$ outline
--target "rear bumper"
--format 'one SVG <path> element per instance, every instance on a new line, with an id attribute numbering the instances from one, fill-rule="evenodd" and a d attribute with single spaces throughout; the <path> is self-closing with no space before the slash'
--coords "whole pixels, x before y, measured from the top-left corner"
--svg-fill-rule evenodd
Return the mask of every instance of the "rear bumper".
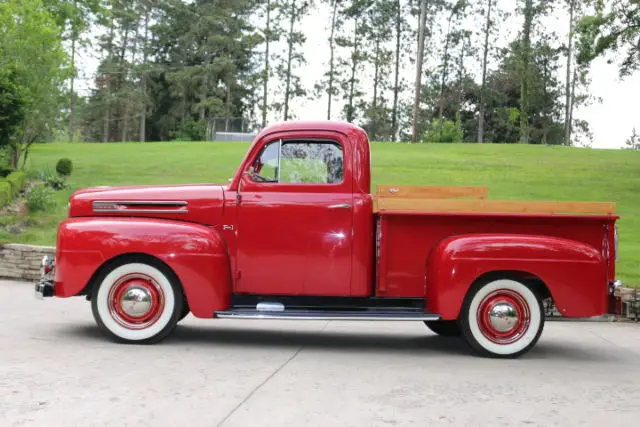
<path id="1" fill-rule="evenodd" d="M 616 296 L 618 292 L 623 286 L 623 282 L 619 280 L 609 282 L 609 295 L 612 296 Z"/>
<path id="2" fill-rule="evenodd" d="M 42 299 L 46 297 L 54 297 L 54 279 L 53 279 L 55 271 L 55 260 L 48 256 L 44 256 L 41 262 L 41 278 L 36 282 L 35 287 L 35 298 Z"/>
<path id="3" fill-rule="evenodd" d="M 609 282 L 608 295 L 607 314 L 619 315 L 623 314 L 624 309 L 623 308 L 622 299 L 620 295 L 620 292 L 624 284 L 619 280 Z"/>

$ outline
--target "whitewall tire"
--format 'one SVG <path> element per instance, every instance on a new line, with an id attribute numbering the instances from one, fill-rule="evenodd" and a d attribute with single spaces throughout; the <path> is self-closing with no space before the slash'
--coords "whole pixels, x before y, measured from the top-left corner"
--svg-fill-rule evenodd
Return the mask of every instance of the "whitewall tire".
<path id="1" fill-rule="evenodd" d="M 181 288 L 174 274 L 164 265 L 144 259 L 133 259 L 129 258 L 109 267 L 97 280 L 92 290 L 91 301 L 93 315 L 100 329 L 115 341 L 129 343 L 155 343 L 167 336 L 175 327 L 183 311 L 183 297 Z"/>
<path id="2" fill-rule="evenodd" d="M 544 311 L 541 299 L 524 283 L 514 280 L 505 278 L 473 286 L 465 300 L 459 318 L 461 333 L 474 350 L 485 356 L 503 358 L 513 358 L 521 356 L 530 350 L 536 343 L 540 337 L 544 327 Z"/>

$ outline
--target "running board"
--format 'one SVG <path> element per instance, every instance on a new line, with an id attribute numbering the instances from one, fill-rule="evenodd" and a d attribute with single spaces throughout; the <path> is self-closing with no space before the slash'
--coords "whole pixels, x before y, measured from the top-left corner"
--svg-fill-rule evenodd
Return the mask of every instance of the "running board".
<path id="1" fill-rule="evenodd" d="M 262 311 L 247 309 L 234 309 L 226 311 L 219 311 L 213 316 L 217 318 L 236 319 L 263 319 L 286 320 L 355 320 L 360 321 L 364 320 L 375 321 L 434 321 L 440 319 L 440 315 L 428 313 L 404 312 L 392 311 L 394 312 L 387 312 L 375 311 L 371 312 L 363 311 L 336 311 L 314 310 L 295 310 L 273 311 Z"/>

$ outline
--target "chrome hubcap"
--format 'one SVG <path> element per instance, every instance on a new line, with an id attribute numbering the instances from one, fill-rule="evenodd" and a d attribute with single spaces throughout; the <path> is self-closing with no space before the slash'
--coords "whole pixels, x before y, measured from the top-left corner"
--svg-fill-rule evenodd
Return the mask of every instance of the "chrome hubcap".
<path id="1" fill-rule="evenodd" d="M 153 304 L 153 298 L 150 292 L 143 287 L 134 285 L 128 288 L 123 294 L 120 301 L 121 309 L 128 315 L 134 317 L 140 317 L 149 313 Z"/>
<path id="2" fill-rule="evenodd" d="M 491 325 L 497 332 L 508 332 L 517 326 L 519 319 L 517 309 L 511 304 L 507 302 L 500 302 L 492 307 L 489 313 L 489 317 Z"/>

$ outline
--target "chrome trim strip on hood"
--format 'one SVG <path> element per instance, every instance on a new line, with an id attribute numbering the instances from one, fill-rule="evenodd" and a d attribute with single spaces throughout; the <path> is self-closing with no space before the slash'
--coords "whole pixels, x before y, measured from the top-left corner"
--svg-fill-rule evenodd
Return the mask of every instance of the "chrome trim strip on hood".
<path id="1" fill-rule="evenodd" d="M 188 213 L 187 207 L 188 203 L 185 201 L 169 201 L 147 200 L 99 200 L 97 201 L 93 201 L 93 211 L 97 213 Z M 169 208 L 174 207 L 177 209 L 129 209 L 128 206 L 150 206 L 167 207 Z"/>

